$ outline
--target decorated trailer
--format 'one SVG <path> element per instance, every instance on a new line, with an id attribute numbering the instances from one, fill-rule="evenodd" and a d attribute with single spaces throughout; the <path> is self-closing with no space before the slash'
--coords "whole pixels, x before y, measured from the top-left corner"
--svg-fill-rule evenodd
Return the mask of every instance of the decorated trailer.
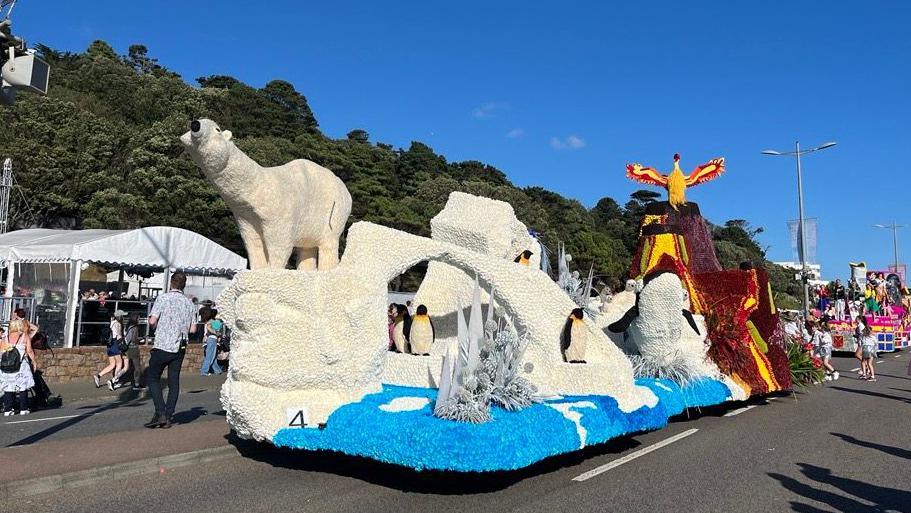
<path id="1" fill-rule="evenodd" d="M 893 315 L 866 315 L 866 324 L 872 328 L 873 334 L 877 337 L 878 352 L 891 352 L 909 347 L 911 343 L 909 336 L 908 316 L 904 307 L 893 307 Z M 833 337 L 833 350 L 837 352 L 855 352 L 859 346 L 854 333 L 856 325 L 854 321 L 829 321 Z"/>
<path id="2" fill-rule="evenodd" d="M 890 352 L 909 347 L 911 343 L 911 318 L 907 304 L 901 277 L 892 271 L 868 271 L 862 263 L 860 264 L 851 264 L 852 277 L 865 285 L 869 277 L 883 277 L 886 284 L 886 295 L 891 306 L 884 308 L 877 307 L 878 311 L 874 312 L 867 311 L 865 315 L 865 323 L 872 328 L 873 334 L 877 337 L 878 352 Z M 833 337 L 833 351 L 855 352 L 859 346 L 859 342 L 855 336 L 856 323 L 854 318 L 847 320 L 829 322 Z"/>

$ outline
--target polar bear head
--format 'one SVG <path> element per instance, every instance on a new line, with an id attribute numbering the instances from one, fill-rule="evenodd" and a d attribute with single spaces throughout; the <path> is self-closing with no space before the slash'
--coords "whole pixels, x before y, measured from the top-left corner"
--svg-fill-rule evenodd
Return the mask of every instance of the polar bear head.
<path id="1" fill-rule="evenodd" d="M 230 142 L 232 135 L 230 131 L 220 129 L 214 121 L 207 119 L 198 119 L 190 122 L 190 130 L 180 137 L 181 142 L 193 160 L 207 175 L 218 174 L 227 167 L 232 152 L 236 151 L 234 144 Z"/>

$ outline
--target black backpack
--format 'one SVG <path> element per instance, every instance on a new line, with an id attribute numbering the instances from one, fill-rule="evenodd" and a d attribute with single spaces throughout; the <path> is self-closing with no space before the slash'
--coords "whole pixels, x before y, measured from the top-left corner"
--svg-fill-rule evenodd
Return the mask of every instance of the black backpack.
<path id="1" fill-rule="evenodd" d="M 21 356 L 18 349 L 13 346 L 10 350 L 4 351 L 0 357 L 0 371 L 7 373 L 14 373 L 19 372 L 21 365 Z"/>

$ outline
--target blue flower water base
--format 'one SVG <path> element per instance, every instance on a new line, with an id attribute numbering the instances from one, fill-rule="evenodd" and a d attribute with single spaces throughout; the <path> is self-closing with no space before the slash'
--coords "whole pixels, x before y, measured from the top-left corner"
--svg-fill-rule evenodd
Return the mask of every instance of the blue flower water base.
<path id="1" fill-rule="evenodd" d="M 491 420 L 483 425 L 443 420 L 431 415 L 437 389 L 385 385 L 382 392 L 365 396 L 360 402 L 342 406 L 330 416 L 324 429 L 282 428 L 272 441 L 276 446 L 310 450 L 329 450 L 417 469 L 447 470 L 460 472 L 513 470 L 528 466 L 551 456 L 574 451 L 626 434 L 663 428 L 670 417 L 681 413 L 688 407 L 703 407 L 722 403 L 730 399 L 729 389 L 720 381 L 705 378 L 682 388 L 670 380 L 636 379 L 637 384 L 649 387 L 660 399 L 654 408 L 644 407 L 629 413 L 620 411 L 615 400 L 609 396 L 568 396 L 535 404 L 516 413 L 492 406 Z"/>

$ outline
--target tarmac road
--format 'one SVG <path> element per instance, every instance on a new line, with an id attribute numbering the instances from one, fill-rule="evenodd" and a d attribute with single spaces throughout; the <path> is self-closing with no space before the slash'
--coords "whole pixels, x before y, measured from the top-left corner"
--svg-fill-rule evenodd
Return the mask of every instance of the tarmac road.
<path id="1" fill-rule="evenodd" d="M 619 440 L 607 445 L 548 461 L 520 473 L 460 475 L 417 473 L 364 460 L 326 454 L 268 450 L 207 464 L 179 468 L 152 476 L 142 476 L 98 486 L 18 499 L 12 511 L 60 512 L 135 511 L 208 511 L 221 513 L 374 511 L 419 512 L 515 511 L 628 512 L 830 512 L 911 511 L 911 377 L 906 375 L 909 353 L 882 355 L 876 384 L 856 380 L 854 359 L 837 358 L 835 364 L 843 371 L 842 379 L 797 396 L 789 395 L 729 407 L 704 410 L 698 418 L 680 419 L 664 430 Z M 13 506 L 0 502 L 0 511 Z"/>
<path id="2" fill-rule="evenodd" d="M 104 388 L 92 394 L 97 397 L 71 402 L 64 396 L 64 406 L 57 408 L 37 411 L 25 416 L 0 417 L 0 447 L 14 447 L 46 441 L 53 441 L 140 429 L 143 423 L 150 419 L 154 411 L 151 398 L 144 392 L 134 392 L 126 388 L 111 392 Z M 182 387 L 174 422 L 178 424 L 186 424 L 200 419 L 205 420 L 210 416 L 225 415 L 219 400 L 220 385 L 224 378 L 210 377 L 204 378 L 193 376 Z M 65 389 L 61 392 L 66 395 L 66 387 L 54 387 Z"/>

